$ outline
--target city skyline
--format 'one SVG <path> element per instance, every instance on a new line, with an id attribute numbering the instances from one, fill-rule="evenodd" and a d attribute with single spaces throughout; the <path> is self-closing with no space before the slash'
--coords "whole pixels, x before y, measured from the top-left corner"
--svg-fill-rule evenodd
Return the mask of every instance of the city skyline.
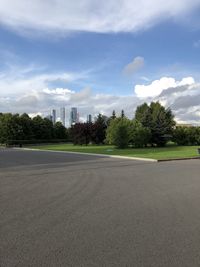
<path id="1" fill-rule="evenodd" d="M 57 107 L 59 108 L 55 108 L 50 111 L 47 116 L 42 116 L 45 117 L 52 121 L 54 125 L 57 122 L 61 122 L 63 126 L 68 127 L 69 127 L 74 124 L 80 122 L 89 122 L 89 123 L 93 122 L 93 118 L 91 114 L 87 114 L 86 117 L 81 117 L 80 119 L 80 114 L 77 107 L 71 107 L 70 109 L 66 109 L 66 107 Z"/>

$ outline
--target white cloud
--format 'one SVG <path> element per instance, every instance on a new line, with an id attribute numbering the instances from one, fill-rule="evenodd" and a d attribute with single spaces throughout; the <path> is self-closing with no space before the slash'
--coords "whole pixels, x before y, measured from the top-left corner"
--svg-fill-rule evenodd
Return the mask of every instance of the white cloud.
<path id="1" fill-rule="evenodd" d="M 135 94 L 139 97 L 153 97 L 157 96 L 161 94 L 163 90 L 170 88 L 174 88 L 178 86 L 187 85 L 189 85 L 195 83 L 194 79 L 192 77 L 188 77 L 184 78 L 180 81 L 176 81 L 174 78 L 168 77 L 163 77 L 159 80 L 156 80 L 151 83 L 152 84 L 146 85 L 136 85 L 135 88 Z"/>
<path id="2" fill-rule="evenodd" d="M 87 114 L 97 115 L 99 112 L 106 115 L 110 116 L 114 109 L 119 115 L 122 109 L 124 109 L 127 116 L 133 119 L 135 108 L 144 102 L 159 101 L 165 106 L 171 108 L 178 122 L 179 121 L 196 124 L 200 124 L 200 84 L 195 83 L 190 85 L 177 85 L 176 87 L 167 89 L 162 91 L 161 94 L 155 97 L 141 98 L 133 95 L 122 96 L 124 95 L 100 94 L 95 93 L 89 88 L 85 88 L 79 92 L 75 92 L 69 89 L 61 88 L 49 89 L 49 88 L 39 91 L 29 91 L 26 95 L 22 95 L 16 99 L 8 98 L 0 98 L 0 112 L 18 112 L 22 113 L 27 112 L 32 116 L 35 114 L 49 115 L 51 109 L 55 109 L 59 110 L 60 107 L 66 106 L 67 114 L 69 114 L 71 106 L 77 106 L 81 117 L 86 119 Z"/>
<path id="3" fill-rule="evenodd" d="M 8 70 L 4 70 L 4 72 L 0 73 L 0 97 L 11 96 L 17 96 L 23 93 L 27 94 L 27 91 L 38 91 L 43 90 L 53 83 L 61 82 L 66 83 L 79 81 L 88 77 L 88 71 L 76 73 L 70 72 L 65 72 L 49 73 L 44 71 L 40 66 L 38 70 L 35 66 L 22 67 L 18 66 L 14 66 L 10 65 Z M 57 87 L 56 91 L 59 95 L 60 91 L 65 94 L 67 89 L 63 91 Z"/>
<path id="4" fill-rule="evenodd" d="M 186 77 L 179 81 L 173 78 L 165 77 L 155 81 L 148 85 L 137 85 L 135 93 L 127 96 L 102 93 L 95 93 L 90 87 L 86 87 L 77 92 L 67 87 L 63 87 L 59 88 L 53 87 L 51 83 L 60 79 L 64 79 L 68 85 L 67 81 L 77 81 L 77 79 L 83 79 L 88 78 L 84 72 L 78 75 L 75 73 L 70 74 L 66 73 L 52 74 L 37 74 L 34 68 L 29 67 L 16 71 L 12 71 L 1 73 L 0 86 L 0 112 L 17 112 L 22 113 L 26 112 L 34 116 L 34 114 L 41 114 L 45 116 L 49 114 L 51 109 L 58 109 L 63 106 L 67 108 L 68 115 L 72 106 L 78 107 L 81 118 L 86 118 L 87 114 L 97 115 L 99 112 L 109 116 L 114 109 L 119 115 L 123 108 L 127 116 L 132 118 L 134 114 L 134 109 L 145 101 L 147 102 L 154 101 L 159 101 L 167 107 L 171 107 L 178 120 L 191 123 L 200 123 L 200 84 L 196 83 L 192 77 Z M 47 86 L 50 82 L 51 87 Z"/>
<path id="5" fill-rule="evenodd" d="M 35 113 L 29 113 L 29 115 L 32 119 L 33 118 L 37 116 L 42 116 L 42 113 L 41 112 L 37 112 Z"/>
<path id="6" fill-rule="evenodd" d="M 105 1 L 93 0 L 81 0 L 77 1 L 63 0 L 36 0 L 32 1 L 22 0 L 0 0 L 0 23 L 14 29 L 16 31 L 31 33 L 30 29 L 42 31 L 64 34 L 73 31 L 106 32 L 133 32 L 142 29 L 146 29 L 161 20 L 170 19 L 176 19 L 185 15 L 191 11 L 199 5 L 199 0 L 170 0 L 166 1 L 162 0 L 117 0 L 109 0 Z"/>
<path id="7" fill-rule="evenodd" d="M 177 81 L 173 78 L 164 77 L 159 80 L 154 81 L 150 84 L 145 86 L 146 85 L 140 85 L 136 86 L 136 94 L 139 99 L 148 102 L 154 101 L 158 101 L 167 108 L 170 107 L 175 115 L 176 121 L 181 122 L 187 123 L 196 124 L 200 125 L 200 84 L 195 82 L 192 77 L 188 77 L 184 78 L 180 81 Z"/>
<path id="8" fill-rule="evenodd" d="M 144 66 L 144 59 L 145 58 L 141 57 L 137 56 L 139 57 L 135 57 L 132 62 L 131 62 L 127 65 L 124 67 L 123 73 L 127 75 L 132 75 L 139 70 Z"/>
<path id="9" fill-rule="evenodd" d="M 43 89 L 43 92 L 48 94 L 55 95 L 69 95 L 67 94 L 71 93 L 69 94 L 74 93 L 76 92 L 69 89 L 60 88 L 52 89 L 51 90 L 48 88 L 45 89 Z"/>

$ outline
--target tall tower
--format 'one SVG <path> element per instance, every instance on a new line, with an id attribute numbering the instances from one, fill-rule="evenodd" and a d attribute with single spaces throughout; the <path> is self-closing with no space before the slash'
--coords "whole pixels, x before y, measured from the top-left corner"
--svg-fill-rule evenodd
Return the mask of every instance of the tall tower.
<path id="1" fill-rule="evenodd" d="M 77 108 L 76 107 L 72 107 L 71 109 L 70 116 L 70 124 L 73 125 L 79 122 Z"/>
<path id="2" fill-rule="evenodd" d="M 63 107 L 61 108 L 60 109 L 60 116 L 61 122 L 63 125 L 64 127 L 65 125 L 65 108 Z"/>
<path id="3" fill-rule="evenodd" d="M 54 109 L 53 108 L 52 112 L 51 116 L 52 114 L 52 121 L 54 125 L 56 122 L 56 110 Z"/>
<path id="4" fill-rule="evenodd" d="M 93 115 L 89 114 L 87 116 L 87 122 L 90 123 L 92 122 L 92 116 Z"/>

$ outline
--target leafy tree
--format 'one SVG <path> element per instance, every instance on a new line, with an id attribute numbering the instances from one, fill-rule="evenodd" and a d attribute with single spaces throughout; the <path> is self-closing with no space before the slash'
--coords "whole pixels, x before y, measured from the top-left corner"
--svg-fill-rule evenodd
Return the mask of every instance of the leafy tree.
<path id="1" fill-rule="evenodd" d="M 196 145 L 200 145 L 200 127 L 194 127 L 196 128 L 195 135 Z"/>
<path id="2" fill-rule="evenodd" d="M 159 146 L 164 146 L 169 140 L 172 136 L 173 130 L 175 125 L 174 118 L 174 117 L 170 109 L 167 109 L 158 102 L 152 102 L 149 107 L 146 103 L 136 108 L 138 109 L 136 109 L 135 119 L 139 121 L 144 127 L 148 128 L 151 132 L 151 144 L 153 145 L 155 144 Z"/>
<path id="3" fill-rule="evenodd" d="M 34 117 L 32 121 L 33 121 L 33 129 L 34 137 L 39 140 L 49 140 L 54 138 L 54 132 L 53 125 L 52 121 L 46 118 L 43 119 L 41 116 L 37 116 L 35 117 Z"/>
<path id="4" fill-rule="evenodd" d="M 91 140 L 92 124 L 93 123 L 78 123 L 74 125 L 73 125 L 71 129 L 71 132 L 72 140 L 75 145 L 79 144 L 81 145 L 85 144 L 87 145 L 89 144 Z"/>
<path id="5" fill-rule="evenodd" d="M 115 138 L 115 145 L 119 148 L 123 149 L 128 147 L 129 141 L 129 130 L 127 126 L 128 125 L 122 124 L 124 123 L 119 123 L 119 124 L 116 129 Z"/>
<path id="6" fill-rule="evenodd" d="M 54 137 L 57 139 L 67 139 L 68 135 L 67 137 L 67 131 L 66 129 L 61 122 L 56 122 L 53 128 L 54 128 Z"/>
<path id="7" fill-rule="evenodd" d="M 3 143 L 8 144 L 9 142 L 9 140 L 19 140 L 22 138 L 23 134 L 23 129 L 19 122 L 20 121 L 19 114 L 12 115 L 11 113 L 7 113 L 0 116 L 0 142 Z"/>
<path id="8" fill-rule="evenodd" d="M 189 134 L 189 144 L 194 145 L 200 145 L 200 127 L 190 127 L 188 128 Z"/>
<path id="9" fill-rule="evenodd" d="M 129 119 L 125 118 L 117 118 L 114 120 L 112 120 L 107 130 L 106 139 L 107 143 L 116 145 L 116 147 L 121 148 L 127 148 L 130 140 L 130 130 L 131 124 Z"/>
<path id="10" fill-rule="evenodd" d="M 130 142 L 133 145 L 131 146 L 139 147 L 143 147 L 148 145 L 151 139 L 151 132 L 149 128 L 145 127 L 139 122 L 137 120 L 133 120 L 131 124 Z"/>
<path id="11" fill-rule="evenodd" d="M 21 143 L 21 141 L 25 141 L 36 140 L 51 140 L 56 138 L 59 139 L 66 139 L 67 135 L 66 128 L 60 123 L 56 123 L 54 128 L 52 121 L 46 118 L 43 119 L 42 117 L 38 116 L 32 119 L 25 113 L 21 115 L 17 114 L 6 113 L 4 114 L 0 113 L 0 143 L 10 144 Z"/>
<path id="12" fill-rule="evenodd" d="M 185 127 L 176 127 L 176 129 L 174 129 L 173 134 L 173 138 L 172 138 L 174 142 L 175 142 L 179 145 L 187 145 L 188 143 L 187 128 Z"/>
<path id="13" fill-rule="evenodd" d="M 28 114 L 25 113 L 21 115 L 19 119 L 19 122 L 23 130 L 22 133 L 23 131 L 22 137 L 21 135 L 21 140 L 30 140 L 34 138 L 33 129 L 33 123 L 31 119 L 28 115 Z"/>
<path id="14" fill-rule="evenodd" d="M 151 116 L 151 112 L 150 108 L 147 103 L 145 103 L 141 105 L 136 108 L 135 117 L 135 119 L 139 122 L 145 127 L 151 128 L 150 127 Z"/>
<path id="15" fill-rule="evenodd" d="M 173 141 L 177 143 L 179 145 L 200 145 L 200 127 L 187 127 L 179 126 L 175 128 L 173 132 Z"/>

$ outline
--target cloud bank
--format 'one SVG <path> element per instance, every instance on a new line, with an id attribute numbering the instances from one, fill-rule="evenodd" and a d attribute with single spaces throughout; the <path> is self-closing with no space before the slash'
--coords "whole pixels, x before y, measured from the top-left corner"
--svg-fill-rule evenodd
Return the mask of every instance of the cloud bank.
<path id="1" fill-rule="evenodd" d="M 55 83 L 61 82 L 66 84 L 70 82 L 85 80 L 88 76 L 89 71 L 77 72 L 79 73 L 71 72 L 55 72 L 51 73 L 46 70 L 41 71 L 41 67 L 37 68 L 36 66 L 30 66 L 24 67 L 16 66 L 12 65 L 9 69 L 2 72 L 0 72 L 0 96 L 4 97 L 8 96 L 9 97 L 11 96 L 16 98 L 20 95 L 27 94 L 27 92 L 36 91 L 40 91 L 45 88 L 48 88 L 50 84 Z"/>
<path id="2" fill-rule="evenodd" d="M 196 83 L 192 77 L 185 77 L 180 82 L 171 77 L 163 77 L 146 85 L 135 85 L 135 91 L 130 95 L 117 95 L 102 93 L 95 93 L 90 87 L 86 87 L 77 92 L 68 88 L 56 88 L 48 85 L 53 81 L 60 79 L 77 81 L 83 78 L 84 74 L 71 73 L 70 75 L 65 73 L 53 74 L 34 74 L 24 77 L 22 73 L 28 73 L 24 70 L 21 70 L 13 76 L 1 74 L 0 85 L 0 112 L 28 113 L 32 116 L 39 113 L 45 116 L 49 114 L 52 109 L 58 109 L 63 106 L 66 107 L 68 116 L 72 106 L 77 106 L 81 117 L 86 119 L 87 114 L 91 114 L 94 116 L 100 113 L 110 116 L 114 110 L 119 114 L 123 108 L 127 116 L 133 118 L 136 107 L 144 102 L 159 101 L 164 105 L 171 108 L 175 115 L 177 121 L 196 124 L 200 124 L 200 84 Z"/>
<path id="3" fill-rule="evenodd" d="M 150 27 L 161 20 L 181 18 L 199 6 L 199 0 L 170 0 L 166 1 L 162 0 L 117 0 L 98 1 L 96 0 L 81 0 L 77 1 L 61 0 L 36 0 L 32 1 L 22 0 L 0 0 L 0 23 L 17 31 L 23 33 L 33 29 L 38 31 L 53 32 L 62 34 L 73 31 L 83 31 L 104 33 L 111 32 L 133 32 Z"/>
<path id="4" fill-rule="evenodd" d="M 135 88 L 135 92 L 138 97 L 153 97 L 157 96 L 162 93 L 163 90 L 170 88 L 175 88 L 184 85 L 189 85 L 194 83 L 195 82 L 193 78 L 192 77 L 188 77 L 184 78 L 180 81 L 176 81 L 174 78 L 168 77 L 163 77 L 159 80 L 156 80 L 151 83 L 152 84 L 146 85 L 136 85 Z"/>

